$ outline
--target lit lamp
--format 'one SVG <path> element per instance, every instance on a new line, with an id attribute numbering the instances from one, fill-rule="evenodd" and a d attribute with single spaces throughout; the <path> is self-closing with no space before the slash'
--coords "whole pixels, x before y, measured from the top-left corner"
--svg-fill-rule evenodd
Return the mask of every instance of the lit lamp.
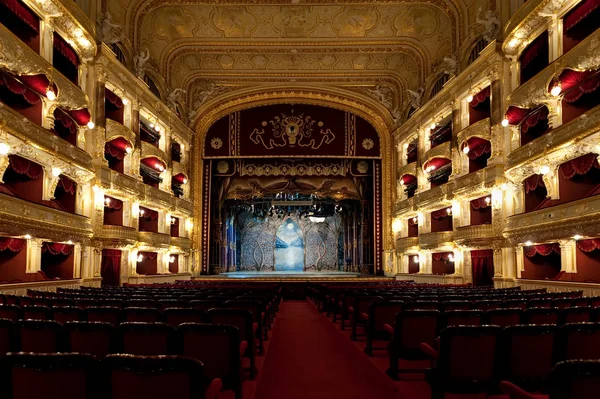
<path id="1" fill-rule="evenodd" d="M 141 254 L 140 253 L 137 257 L 137 262 L 139 263 L 143 261 L 143 255 Z"/>
<path id="2" fill-rule="evenodd" d="M 468 154 L 470 152 L 470 148 L 467 146 L 465 146 L 462 151 L 463 151 L 464 154 Z"/>
<path id="3" fill-rule="evenodd" d="M 51 83 L 50 83 L 46 91 L 46 96 L 48 100 L 53 101 L 56 99 L 56 93 L 55 93 Z"/>
<path id="4" fill-rule="evenodd" d="M 169 263 L 174 263 L 175 261 L 175 257 L 171 255 L 169 258 Z"/>
<path id="5" fill-rule="evenodd" d="M 128 147 L 125 147 L 125 150 L 127 154 L 130 154 L 132 152 L 132 148 L 130 146 L 126 146 Z"/>
<path id="6" fill-rule="evenodd" d="M 0 155 L 6 155 L 8 154 L 10 150 L 10 146 L 7 144 L 3 142 L 1 143 L 0 144 Z"/>
<path id="7" fill-rule="evenodd" d="M 62 172 L 60 168 L 56 167 L 53 167 L 51 171 L 52 175 L 55 177 L 56 177 L 60 176 Z"/>
<path id="8" fill-rule="evenodd" d="M 509 120 L 506 118 L 504 118 L 501 123 L 501 124 L 503 127 L 507 127 L 509 124 Z"/>
<path id="9" fill-rule="evenodd" d="M 473 101 L 473 95 L 469 94 L 466 99 L 469 103 Z"/>
<path id="10" fill-rule="evenodd" d="M 561 81 L 557 81 L 552 88 L 551 91 L 552 96 L 557 97 L 561 94 L 562 90 L 562 86 L 560 82 Z"/>

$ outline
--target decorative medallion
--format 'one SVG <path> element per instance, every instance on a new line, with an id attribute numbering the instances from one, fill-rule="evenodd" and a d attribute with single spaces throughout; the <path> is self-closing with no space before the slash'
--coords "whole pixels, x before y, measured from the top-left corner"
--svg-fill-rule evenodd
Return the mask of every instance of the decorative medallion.
<path id="1" fill-rule="evenodd" d="M 275 116 L 271 121 L 262 121 L 262 126 L 267 127 L 270 123 L 273 136 L 275 138 L 265 139 L 265 130 L 261 129 L 255 128 L 250 135 L 250 140 L 256 144 L 261 144 L 266 149 L 272 149 L 275 147 L 294 147 L 297 145 L 301 147 L 309 147 L 313 149 L 318 149 L 324 144 L 330 144 L 336 137 L 330 129 L 326 129 L 319 131 L 320 135 L 313 136 L 313 129 L 316 122 L 319 128 L 323 126 L 323 122 L 317 122 L 311 116 L 297 115 L 286 115 L 282 113 L 281 117 Z"/>
<path id="2" fill-rule="evenodd" d="M 220 149 L 222 147 L 223 143 L 221 139 L 219 138 L 213 138 L 210 143 L 212 148 L 216 150 Z"/>
<path id="3" fill-rule="evenodd" d="M 373 148 L 374 147 L 374 143 L 372 139 L 368 138 L 367 138 L 362 141 L 362 147 L 367 150 L 369 150 Z"/>
<path id="4" fill-rule="evenodd" d="M 359 173 L 364 174 L 368 172 L 368 163 L 365 161 L 359 161 L 357 165 L 357 169 Z M 364 144 L 363 145 L 364 147 Z"/>
<path id="5" fill-rule="evenodd" d="M 227 161 L 220 161 L 217 165 L 217 169 L 218 173 L 223 174 L 227 173 L 229 170 L 229 165 Z"/>

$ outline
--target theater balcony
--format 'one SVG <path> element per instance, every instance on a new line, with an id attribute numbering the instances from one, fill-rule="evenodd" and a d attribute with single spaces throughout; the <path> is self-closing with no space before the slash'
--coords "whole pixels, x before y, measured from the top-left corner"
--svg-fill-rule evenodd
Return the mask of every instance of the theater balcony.
<path id="1" fill-rule="evenodd" d="M 416 198 L 414 197 L 399 201 L 395 204 L 394 209 L 394 214 L 395 216 L 399 216 L 405 214 L 405 213 L 410 211 L 414 209 Z"/>
<path id="2" fill-rule="evenodd" d="M 176 247 L 180 249 L 182 251 L 189 251 L 191 243 L 189 238 L 185 237 L 171 237 L 170 240 L 170 244 L 172 247 Z"/>
<path id="3" fill-rule="evenodd" d="M 432 249 L 444 246 L 452 246 L 454 238 L 454 231 L 438 231 L 440 232 L 422 233 L 418 236 L 419 242 L 419 247 L 422 249 Z"/>
<path id="4" fill-rule="evenodd" d="M 418 187 L 417 175 L 417 162 L 415 161 L 408 164 L 398 168 L 398 179 L 399 189 L 398 198 L 412 198 L 415 194 Z"/>
<path id="5" fill-rule="evenodd" d="M 106 142 L 109 142 L 119 137 L 123 138 L 130 143 L 136 143 L 136 135 L 133 131 L 122 124 L 111 119 L 106 119 L 106 130 L 105 132 Z"/>
<path id="6" fill-rule="evenodd" d="M 397 252 L 404 252 L 409 248 L 418 247 L 419 245 L 419 237 L 400 237 L 396 238 L 396 247 L 395 247 Z"/>
<path id="7" fill-rule="evenodd" d="M 167 234 L 158 233 L 154 232 L 144 232 L 140 231 L 138 234 L 137 241 L 142 245 L 154 248 L 168 248 L 171 244 L 171 237 Z"/>
<path id="8" fill-rule="evenodd" d="M 504 176 L 504 170 L 502 165 L 490 165 L 490 166 L 472 173 L 456 178 L 452 183 L 451 191 L 455 197 L 460 196 L 467 196 L 472 197 L 489 193 L 489 191 L 494 187 L 499 186 L 505 181 Z"/>
<path id="9" fill-rule="evenodd" d="M 438 205 L 442 205 L 448 201 L 452 196 L 452 188 L 450 184 L 445 184 L 440 186 L 432 188 L 416 195 L 410 200 L 414 200 L 414 204 L 418 204 L 419 208 L 430 208 L 435 207 Z"/>
<path id="10" fill-rule="evenodd" d="M 167 157 L 166 153 L 157 147 L 151 144 L 144 141 L 142 141 L 141 144 L 141 156 L 142 158 L 153 157 L 157 158 L 162 161 L 166 163 Z"/>
<path id="11" fill-rule="evenodd" d="M 506 38 L 506 42 L 517 37 L 518 33 L 517 31 L 526 25 L 536 26 L 534 24 L 540 24 L 544 17 L 533 11 L 539 7 L 550 2 L 549 0 L 528 0 L 521 5 L 511 17 L 504 27 L 504 35 Z M 531 23 L 530 20 L 534 20 Z"/>
<path id="12" fill-rule="evenodd" d="M 105 247 L 113 247 L 115 248 L 124 247 L 128 245 L 134 245 L 138 239 L 138 231 L 131 227 L 111 225 L 102 225 L 100 231 L 95 234 L 94 239 L 97 240 L 102 241 Z"/>
<path id="13" fill-rule="evenodd" d="M 2 129 L 8 133 L 6 139 L 9 146 L 14 149 L 21 148 L 31 151 L 40 153 L 40 158 L 48 158 L 48 165 L 59 167 L 64 170 L 75 168 L 73 176 L 77 175 L 81 181 L 91 179 L 93 175 L 92 157 L 85 151 L 67 142 L 55 135 L 50 131 L 22 116 L 20 113 L 7 106 L 0 106 L 0 119 L 3 123 Z"/>
<path id="14" fill-rule="evenodd" d="M 5 195 L 0 195 L 0 229 L 5 234 L 9 235 L 20 236 L 25 232 L 32 236 L 58 242 L 62 242 L 66 240 L 71 240 L 75 242 L 88 241 L 92 236 L 93 232 L 91 223 L 89 218 L 26 201 L 13 197 Z"/>
<path id="15" fill-rule="evenodd" d="M 473 225 L 457 227 L 454 232 L 454 242 L 458 244 L 472 247 L 479 246 L 490 246 L 494 240 L 498 238 L 499 233 L 495 232 L 493 224 L 483 224 L 479 225 Z"/>
<path id="16" fill-rule="evenodd" d="M 4 56 L 0 59 L 0 66 L 17 75 L 21 74 L 32 75 L 43 74 L 47 76 L 56 85 L 57 89 L 55 104 L 68 109 L 76 109 L 87 108 L 89 100 L 86 94 L 76 85 L 59 72 L 47 61 L 17 37 L 9 30 L 5 26 L 0 24 L 0 40 L 3 44 L 3 52 Z"/>
<path id="17" fill-rule="evenodd" d="M 597 227 L 600 222 L 600 196 L 594 196 L 543 209 L 511 216 L 507 220 L 503 234 L 509 241 L 515 244 L 522 243 L 529 241 L 536 242 L 545 242 L 556 239 L 569 238 L 576 235 L 593 236 L 597 235 Z"/>
<path id="18" fill-rule="evenodd" d="M 145 191 L 146 187 L 140 180 L 124 174 L 115 171 L 105 166 L 96 167 L 96 184 L 105 190 L 105 192 L 110 195 L 116 195 L 121 197 L 136 196 Z"/>

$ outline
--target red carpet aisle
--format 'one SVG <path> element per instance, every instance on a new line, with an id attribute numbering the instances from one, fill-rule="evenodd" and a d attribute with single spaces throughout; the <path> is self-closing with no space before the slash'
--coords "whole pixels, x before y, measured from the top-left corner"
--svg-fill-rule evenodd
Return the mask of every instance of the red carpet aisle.
<path id="1" fill-rule="evenodd" d="M 394 384 L 385 374 L 377 369 L 369 360 L 349 339 L 342 335 L 330 321 L 320 316 L 310 303 L 302 301 L 282 303 L 273 333 L 269 351 L 266 358 L 254 399 L 338 399 L 400 399 L 401 397 Z"/>

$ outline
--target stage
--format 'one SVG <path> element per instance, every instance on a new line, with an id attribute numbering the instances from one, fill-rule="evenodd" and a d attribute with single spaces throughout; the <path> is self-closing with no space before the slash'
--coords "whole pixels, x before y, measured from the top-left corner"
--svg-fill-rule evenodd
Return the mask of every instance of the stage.
<path id="1" fill-rule="evenodd" d="M 360 277 L 360 273 L 335 271 L 323 272 L 301 272 L 291 271 L 287 272 L 283 271 L 277 272 L 254 272 L 250 271 L 248 272 L 227 272 L 221 273 L 216 276 L 230 278 L 241 278 L 264 279 L 307 279 L 305 280 L 314 279 L 347 278 L 355 278 Z"/>

